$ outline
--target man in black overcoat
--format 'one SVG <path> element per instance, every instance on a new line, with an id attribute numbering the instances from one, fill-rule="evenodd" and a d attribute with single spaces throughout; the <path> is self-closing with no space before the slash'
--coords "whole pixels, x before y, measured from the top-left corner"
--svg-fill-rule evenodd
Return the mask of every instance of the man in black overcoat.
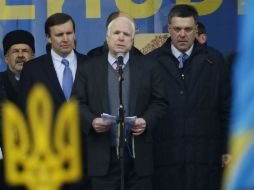
<path id="1" fill-rule="evenodd" d="M 151 52 L 149 56 L 153 56 L 163 68 L 163 75 L 165 82 L 165 88 L 167 92 L 167 98 L 169 102 L 169 108 L 166 116 L 159 127 L 154 131 L 155 143 L 155 168 L 154 185 L 156 190 L 219 190 L 220 186 L 221 176 L 223 167 L 229 162 L 231 156 L 227 154 L 227 138 L 230 109 L 230 95 L 229 74 L 222 54 L 216 50 L 205 45 L 201 45 L 194 39 L 197 31 L 197 20 L 198 14 L 194 7 L 182 4 L 174 6 L 169 13 L 169 18 L 168 29 L 171 37 L 167 40 L 163 46 Z"/>

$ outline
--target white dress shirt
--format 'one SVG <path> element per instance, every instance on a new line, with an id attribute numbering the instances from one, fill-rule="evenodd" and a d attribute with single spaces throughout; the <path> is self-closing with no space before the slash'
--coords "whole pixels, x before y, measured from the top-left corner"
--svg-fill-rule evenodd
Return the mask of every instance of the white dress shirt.
<path id="1" fill-rule="evenodd" d="M 51 50 L 51 54 L 53 62 L 54 67 L 57 75 L 58 80 L 62 89 L 63 74 L 65 66 L 61 63 L 62 59 L 67 59 L 69 62 L 69 66 L 72 73 L 73 79 L 73 83 L 75 78 L 77 67 L 77 58 L 73 50 L 71 52 L 68 56 L 64 58 L 59 55 L 52 49 Z"/>

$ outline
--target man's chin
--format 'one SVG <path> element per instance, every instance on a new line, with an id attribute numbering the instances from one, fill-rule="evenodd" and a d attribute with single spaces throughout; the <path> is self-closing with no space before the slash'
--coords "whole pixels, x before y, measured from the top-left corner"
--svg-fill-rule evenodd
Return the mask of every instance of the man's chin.
<path id="1" fill-rule="evenodd" d="M 23 64 L 18 66 L 17 65 L 16 70 L 20 70 L 20 72 L 23 68 Z"/>
<path id="2" fill-rule="evenodd" d="M 58 52 L 58 54 L 64 57 L 65 56 L 69 55 L 71 53 L 72 49 L 65 49 L 60 52 Z"/>
<path id="3" fill-rule="evenodd" d="M 23 68 L 24 67 L 18 67 L 17 69 L 17 67 L 13 70 L 11 71 L 14 73 L 21 73 L 21 72 Z"/>
<path id="4" fill-rule="evenodd" d="M 120 49 L 120 48 L 115 51 L 118 53 L 125 53 L 129 51 L 128 49 Z"/>
<path id="5" fill-rule="evenodd" d="M 21 68 L 22 69 L 24 62 L 21 63 L 21 62 L 17 63 L 15 65 L 16 68 Z"/>
<path id="6" fill-rule="evenodd" d="M 178 50 L 183 51 L 185 51 L 189 49 L 187 46 L 178 46 Z"/>

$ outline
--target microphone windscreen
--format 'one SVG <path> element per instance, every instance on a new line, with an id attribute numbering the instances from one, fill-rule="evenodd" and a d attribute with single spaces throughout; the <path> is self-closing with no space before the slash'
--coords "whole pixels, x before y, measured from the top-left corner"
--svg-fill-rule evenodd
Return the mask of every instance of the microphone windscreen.
<path id="1" fill-rule="evenodd" d="M 123 53 L 119 53 L 118 52 L 117 57 L 118 64 L 123 65 Z"/>

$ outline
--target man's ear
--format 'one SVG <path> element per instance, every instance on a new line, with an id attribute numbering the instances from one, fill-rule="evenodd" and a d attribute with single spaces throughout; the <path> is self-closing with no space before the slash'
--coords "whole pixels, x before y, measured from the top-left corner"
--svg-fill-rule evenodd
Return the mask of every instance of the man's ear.
<path id="1" fill-rule="evenodd" d="M 106 41 L 108 44 L 108 35 L 106 35 Z"/>
<path id="2" fill-rule="evenodd" d="M 8 55 L 7 57 L 8 53 L 9 52 L 7 52 L 4 58 L 6 64 L 10 63 L 9 62 Z"/>
<path id="3" fill-rule="evenodd" d="M 196 34 L 198 31 L 198 24 L 196 24 L 194 28 L 196 30 Z"/>
<path id="4" fill-rule="evenodd" d="M 207 36 L 208 35 L 204 34 L 202 36 L 203 41 L 206 42 L 207 40 Z"/>
<path id="5" fill-rule="evenodd" d="M 168 24 L 168 34 L 170 31 L 170 26 L 172 25 Z"/>
<path id="6" fill-rule="evenodd" d="M 47 42 L 51 44 L 51 38 L 48 34 L 47 36 L 46 34 Z"/>

